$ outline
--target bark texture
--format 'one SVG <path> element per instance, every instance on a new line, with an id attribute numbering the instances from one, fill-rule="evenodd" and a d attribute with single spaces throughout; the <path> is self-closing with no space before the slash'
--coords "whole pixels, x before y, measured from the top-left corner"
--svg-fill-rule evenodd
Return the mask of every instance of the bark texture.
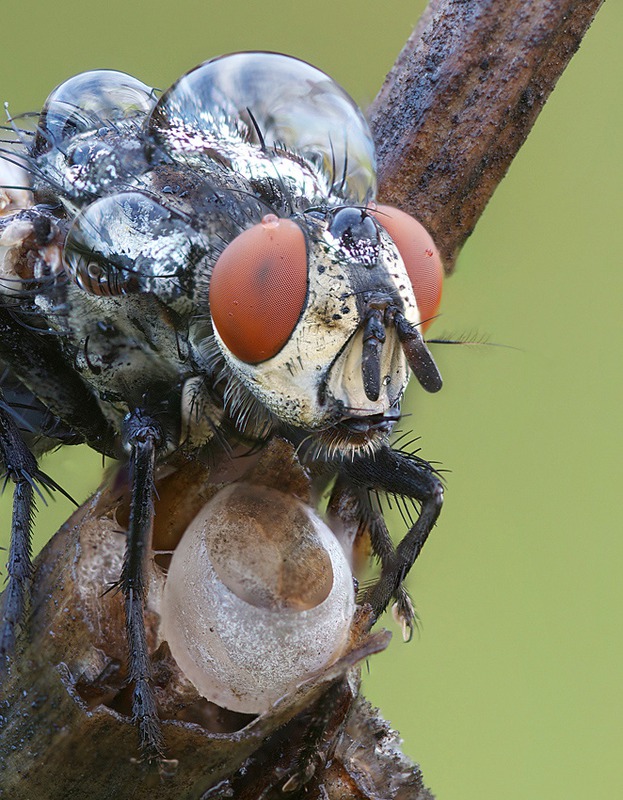
<path id="1" fill-rule="evenodd" d="M 486 205 L 530 131 L 553 88 L 578 47 L 603 0 L 436 0 L 432 0 L 386 79 L 369 112 L 379 163 L 380 199 L 415 215 L 430 231 L 440 251 L 447 273 L 452 273 L 458 253 L 473 230 Z"/>

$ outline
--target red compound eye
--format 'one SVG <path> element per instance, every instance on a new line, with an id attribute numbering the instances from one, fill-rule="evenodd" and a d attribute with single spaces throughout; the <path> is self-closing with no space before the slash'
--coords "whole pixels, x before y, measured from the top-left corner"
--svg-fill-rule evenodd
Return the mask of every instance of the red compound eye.
<path id="1" fill-rule="evenodd" d="M 392 238 L 403 260 L 413 288 L 421 318 L 424 321 L 420 327 L 423 332 L 428 328 L 439 307 L 442 292 L 443 266 L 437 249 L 430 235 L 418 221 L 406 213 L 390 206 L 380 204 L 370 209 L 371 213 Z"/>
<path id="2" fill-rule="evenodd" d="M 301 229 L 295 222 L 269 214 L 263 218 L 262 222 L 243 232 L 226 247 L 214 266 L 209 289 L 209 302 L 213 323 L 225 345 L 235 357 L 247 363 L 254 364 L 267 360 L 279 352 L 291 335 L 300 317 L 306 300 L 308 275 L 305 237 Z"/>

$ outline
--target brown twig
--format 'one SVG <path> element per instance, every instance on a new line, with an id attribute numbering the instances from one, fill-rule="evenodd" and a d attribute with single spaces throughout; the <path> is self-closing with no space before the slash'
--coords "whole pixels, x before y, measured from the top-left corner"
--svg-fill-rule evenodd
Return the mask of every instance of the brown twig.
<path id="1" fill-rule="evenodd" d="M 398 58 L 370 109 L 371 124 L 377 146 L 381 199 L 412 213 L 429 229 L 440 250 L 448 274 L 453 271 L 457 254 L 474 228 L 487 203 L 528 134 L 557 81 L 573 56 L 603 0 L 471 0 L 432 0 L 425 13 Z"/>

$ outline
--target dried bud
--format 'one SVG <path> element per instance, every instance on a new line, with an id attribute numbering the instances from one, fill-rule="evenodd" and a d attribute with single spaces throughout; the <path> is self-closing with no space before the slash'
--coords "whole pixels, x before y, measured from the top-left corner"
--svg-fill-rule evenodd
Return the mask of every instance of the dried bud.
<path id="1" fill-rule="evenodd" d="M 239 482 L 220 491 L 193 520 L 176 549 L 171 562 L 161 608 L 161 637 L 167 640 L 178 665 L 204 697 L 230 709 L 247 713 L 262 713 L 307 676 L 335 660 L 346 646 L 355 606 L 352 576 L 344 553 L 328 526 L 300 500 L 269 487 Z"/>

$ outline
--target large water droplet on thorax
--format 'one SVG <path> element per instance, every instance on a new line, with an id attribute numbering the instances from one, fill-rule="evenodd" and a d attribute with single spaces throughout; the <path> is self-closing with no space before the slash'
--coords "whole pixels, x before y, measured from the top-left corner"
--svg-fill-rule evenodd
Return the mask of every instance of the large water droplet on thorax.
<path id="1" fill-rule="evenodd" d="M 151 134 L 175 156 L 187 160 L 193 156 L 208 158 L 218 157 L 233 164 L 239 172 L 246 169 L 240 157 L 240 142 L 247 142 L 269 149 L 287 150 L 322 173 L 330 194 L 362 204 L 375 192 L 375 157 L 371 134 L 361 111 L 349 95 L 325 73 L 305 62 L 278 53 L 250 52 L 229 55 L 206 62 L 179 79 L 160 99 L 152 114 L 149 127 Z"/>

